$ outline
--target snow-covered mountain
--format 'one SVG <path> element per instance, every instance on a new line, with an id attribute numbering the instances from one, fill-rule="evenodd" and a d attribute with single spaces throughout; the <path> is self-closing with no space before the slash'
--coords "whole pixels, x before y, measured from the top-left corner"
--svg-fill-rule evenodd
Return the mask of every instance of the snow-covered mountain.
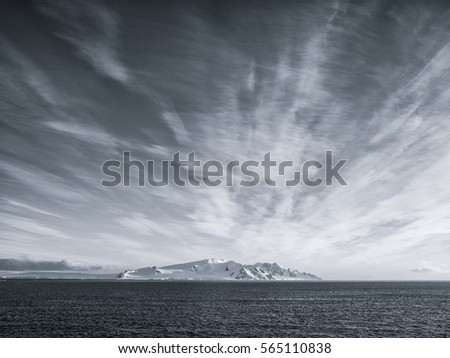
<path id="1" fill-rule="evenodd" d="M 215 259 L 206 259 L 204 260 L 161 267 L 147 267 L 134 270 L 127 270 L 119 274 L 116 278 L 123 279 L 136 279 L 140 280 L 144 279 L 159 280 L 290 280 L 294 281 L 307 280 L 322 280 L 313 274 L 283 268 L 276 263 L 258 263 L 251 265 L 242 264 L 231 260 Z"/>

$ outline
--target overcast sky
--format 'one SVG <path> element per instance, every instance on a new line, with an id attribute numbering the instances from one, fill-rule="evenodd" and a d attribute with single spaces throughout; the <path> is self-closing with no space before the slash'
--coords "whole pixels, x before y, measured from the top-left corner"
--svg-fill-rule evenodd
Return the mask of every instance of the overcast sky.
<path id="1" fill-rule="evenodd" d="M 446 1 L 372 1 L 351 3 L 344 1 L 198 1 L 0 2 L 0 49 L 1 176 L 0 257 L 62 261 L 85 265 L 113 265 L 126 268 L 168 264 L 214 257 L 249 263 L 269 261 L 332 279 L 450 279 L 450 3 Z M 141 160 L 170 159 L 171 153 L 195 151 L 200 159 L 233 160 L 260 159 L 270 150 L 274 159 L 301 162 L 322 158 L 325 150 L 332 150 L 338 158 L 349 159 L 342 172 L 348 186 L 294 187 L 225 187 L 101 188 L 103 161 L 120 158 L 125 149 Z"/>

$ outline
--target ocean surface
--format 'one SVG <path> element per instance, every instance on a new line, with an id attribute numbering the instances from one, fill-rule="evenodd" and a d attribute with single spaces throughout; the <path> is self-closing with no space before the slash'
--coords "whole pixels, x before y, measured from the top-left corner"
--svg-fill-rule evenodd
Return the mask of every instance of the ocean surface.
<path id="1" fill-rule="evenodd" d="M 0 337 L 7 337 L 450 337 L 450 282 L 220 282 L 112 282 L 11 280 L 0 282 Z"/>

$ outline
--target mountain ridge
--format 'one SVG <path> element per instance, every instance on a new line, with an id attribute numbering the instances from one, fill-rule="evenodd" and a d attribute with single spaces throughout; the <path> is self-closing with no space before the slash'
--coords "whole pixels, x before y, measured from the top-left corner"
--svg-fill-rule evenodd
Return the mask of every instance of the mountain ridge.
<path id="1" fill-rule="evenodd" d="M 258 262 L 254 264 L 242 264 L 232 260 L 218 259 L 213 258 L 196 261 L 159 267 L 155 266 L 145 267 L 133 270 L 126 270 L 115 277 L 119 279 L 130 280 L 233 280 L 272 281 L 307 281 L 305 280 L 318 281 L 323 279 L 313 274 L 296 270 L 286 269 L 275 263 L 268 263 Z"/>

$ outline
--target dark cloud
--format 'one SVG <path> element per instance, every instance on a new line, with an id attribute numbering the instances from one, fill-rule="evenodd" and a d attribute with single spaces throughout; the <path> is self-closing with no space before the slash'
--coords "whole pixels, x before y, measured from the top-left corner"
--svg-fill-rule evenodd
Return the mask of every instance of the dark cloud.
<path id="1" fill-rule="evenodd" d="M 0 271 L 67 271 L 80 270 L 78 271 L 97 270 L 102 268 L 99 266 L 81 266 L 73 265 L 64 260 L 58 261 L 37 261 L 22 259 L 0 259 Z"/>

